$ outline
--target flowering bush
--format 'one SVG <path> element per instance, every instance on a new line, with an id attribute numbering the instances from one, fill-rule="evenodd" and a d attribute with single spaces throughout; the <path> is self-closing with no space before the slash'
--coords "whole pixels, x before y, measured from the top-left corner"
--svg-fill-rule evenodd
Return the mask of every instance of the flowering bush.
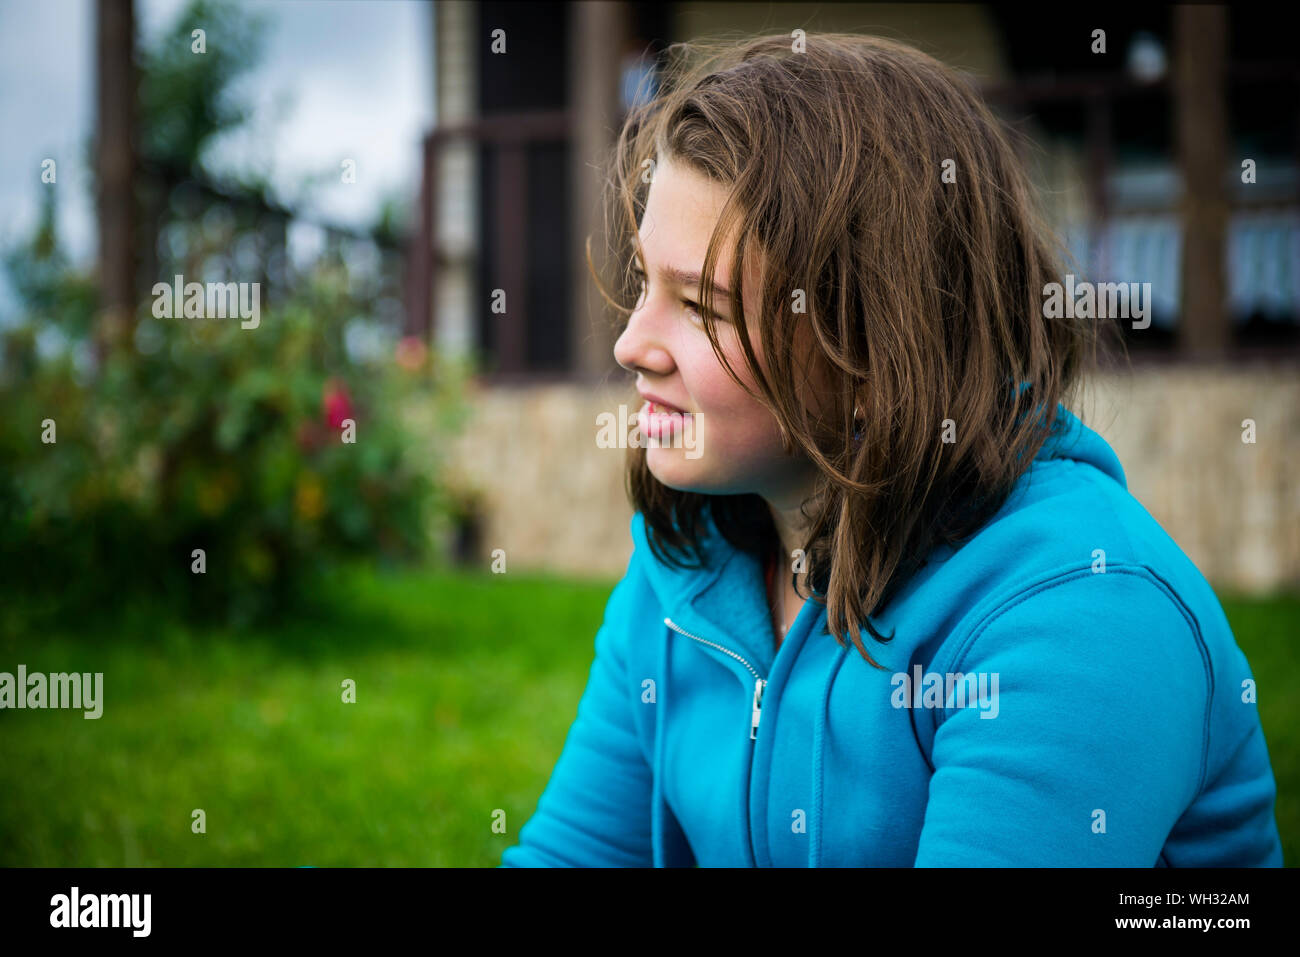
<path id="1" fill-rule="evenodd" d="M 69 347 L 51 358 L 40 345 L 41 329 L 87 327 L 49 309 L 41 320 L 3 332 L 0 378 L 0 561 L 7 584 L 67 603 L 97 605 L 135 594 L 174 602 L 191 615 L 244 622 L 284 609 L 288 600 L 305 595 L 324 564 L 344 554 L 409 559 L 425 553 L 436 495 L 436 451 L 463 419 L 455 370 L 407 344 L 381 357 L 352 362 L 344 347 L 345 316 L 351 315 L 344 277 L 327 268 L 318 272 L 292 300 L 265 310 L 258 329 L 242 329 L 237 319 L 155 319 L 143 309 L 132 334 L 111 348 L 96 372 L 87 372 L 87 344 L 69 336 Z M 420 400 L 436 404 L 436 434 L 415 434 L 404 423 L 403 408 Z"/>

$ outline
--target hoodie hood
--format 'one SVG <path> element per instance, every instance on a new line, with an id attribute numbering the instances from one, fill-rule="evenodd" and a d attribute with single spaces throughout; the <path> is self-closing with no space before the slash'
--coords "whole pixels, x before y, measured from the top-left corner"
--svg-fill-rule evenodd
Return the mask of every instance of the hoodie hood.
<path id="1" fill-rule="evenodd" d="M 1126 477 L 1120 462 L 1110 445 L 1096 432 L 1082 423 L 1080 419 L 1063 405 L 1059 405 L 1057 418 L 1049 436 L 1036 456 L 1035 461 L 1046 461 L 1050 459 L 1067 459 L 1094 467 L 1112 479 L 1127 491 Z"/>

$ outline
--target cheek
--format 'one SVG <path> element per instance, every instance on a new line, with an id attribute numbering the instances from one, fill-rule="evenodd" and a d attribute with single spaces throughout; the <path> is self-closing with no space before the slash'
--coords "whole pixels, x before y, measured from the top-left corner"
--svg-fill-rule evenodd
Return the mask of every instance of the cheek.
<path id="1" fill-rule="evenodd" d="M 780 429 L 773 414 L 732 379 L 718 361 L 707 341 L 703 338 L 703 350 L 693 350 L 689 357 L 679 357 L 679 366 L 686 381 L 698 412 L 702 413 L 707 424 L 702 424 L 703 433 L 708 435 L 709 445 L 729 460 L 749 460 L 768 459 L 781 454 Z M 728 346 L 727 357 L 732 366 L 752 389 L 753 383 L 744 365 L 744 358 L 734 346 L 723 341 Z"/>

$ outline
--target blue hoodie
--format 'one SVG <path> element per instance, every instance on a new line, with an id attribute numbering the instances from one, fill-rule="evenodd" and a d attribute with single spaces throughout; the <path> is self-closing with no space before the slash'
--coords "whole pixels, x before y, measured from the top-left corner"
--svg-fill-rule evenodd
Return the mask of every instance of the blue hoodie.
<path id="1" fill-rule="evenodd" d="M 960 548 L 938 547 L 872 624 L 892 640 L 882 645 L 864 631 L 861 640 L 882 671 L 826 633 L 826 607 L 808 598 L 778 651 L 770 622 L 761 563 L 707 528 L 705 569 L 674 569 L 653 558 L 640 512 L 630 522 L 635 551 L 608 601 L 587 686 L 549 783 L 501 866 L 1282 866 L 1282 851 L 1274 815 L 1275 783 L 1254 698 L 1254 679 L 1213 591 L 1194 565 L 1128 490 L 1122 468 L 1109 444 L 1061 406 L 1056 429 L 997 514 Z"/>

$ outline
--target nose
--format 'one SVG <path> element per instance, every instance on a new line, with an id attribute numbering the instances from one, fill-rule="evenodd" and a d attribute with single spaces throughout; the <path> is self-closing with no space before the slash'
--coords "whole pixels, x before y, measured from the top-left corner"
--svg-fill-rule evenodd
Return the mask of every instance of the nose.
<path id="1" fill-rule="evenodd" d="M 669 350 L 664 347 L 663 332 L 669 327 L 658 319 L 655 310 L 644 295 L 638 305 L 629 316 L 628 321 L 615 343 L 613 351 L 616 362 L 628 372 L 644 372 L 660 376 L 670 374 L 675 365 Z"/>

